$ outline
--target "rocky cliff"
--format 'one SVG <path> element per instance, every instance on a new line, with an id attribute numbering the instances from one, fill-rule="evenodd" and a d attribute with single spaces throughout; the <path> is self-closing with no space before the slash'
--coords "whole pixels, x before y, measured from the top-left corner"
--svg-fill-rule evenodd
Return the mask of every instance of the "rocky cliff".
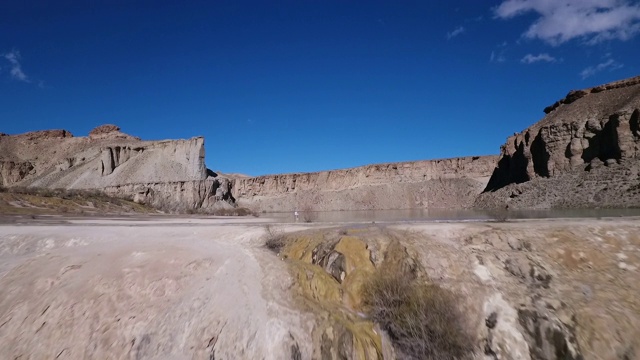
<path id="1" fill-rule="evenodd" d="M 88 137 L 75 137 L 66 130 L 41 131 L 11 136 L 0 134 L 0 185 L 76 189 L 101 189 L 111 194 L 166 208 L 181 210 L 239 205 L 257 211 L 309 211 L 444 208 L 470 208 L 640 207 L 640 76 L 583 90 L 574 91 L 544 110 L 547 115 L 539 122 L 508 139 L 499 156 L 481 156 L 436 160 L 371 165 L 341 170 L 248 177 L 240 176 L 219 176 L 204 166 L 204 139 L 200 137 L 184 140 L 147 141 L 122 133 L 116 125 L 105 125 L 92 130 Z"/>
<path id="2" fill-rule="evenodd" d="M 171 209 L 183 209 L 213 206 L 217 200 L 226 200 L 231 203 L 228 179 L 217 178 L 207 171 L 204 161 L 204 138 L 198 137 L 186 140 L 142 141 L 138 138 L 122 133 L 118 127 L 113 125 L 103 125 L 91 131 L 88 137 L 75 137 L 66 130 L 52 130 L 0 137 L 0 185 L 51 188 L 80 189 L 100 189 L 113 195 L 132 198 L 140 202 L 145 202 Z"/>
<path id="3" fill-rule="evenodd" d="M 306 173 L 271 175 L 249 178 L 233 179 L 232 193 L 239 205 L 262 211 L 288 211 L 309 209 L 317 211 L 338 210 L 402 209 L 421 208 L 465 208 L 471 206 L 475 198 L 484 188 L 497 160 L 497 156 L 478 156 L 447 159 L 371 165 L 347 169 Z"/>
<path id="4" fill-rule="evenodd" d="M 99 189 L 109 194 L 168 209 L 183 211 L 191 209 L 213 209 L 238 205 L 257 211 L 289 211 L 306 209 L 315 211 L 428 208 L 468 208 L 485 186 L 497 159 L 496 155 L 424 161 L 370 165 L 350 169 L 253 177 L 235 176 L 219 176 L 204 166 L 204 139 L 200 137 L 184 140 L 146 141 L 123 133 L 114 125 L 103 125 L 91 131 L 88 137 L 75 137 L 66 130 L 52 130 L 0 137 L 0 185 L 74 189 Z"/>
<path id="5" fill-rule="evenodd" d="M 519 208 L 530 208 L 616 206 L 640 206 L 640 90 L 640 76 L 583 90 L 572 91 L 563 99 L 544 109 L 547 115 L 542 120 L 521 132 L 508 138 L 506 144 L 502 146 L 500 158 L 483 195 L 478 198 L 476 205 L 482 207 L 508 206 Z"/>

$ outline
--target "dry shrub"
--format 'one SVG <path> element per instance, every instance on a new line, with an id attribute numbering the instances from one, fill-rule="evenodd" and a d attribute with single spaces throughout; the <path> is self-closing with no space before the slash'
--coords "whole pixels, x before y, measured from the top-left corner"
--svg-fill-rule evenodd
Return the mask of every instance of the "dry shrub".
<path id="1" fill-rule="evenodd" d="M 303 221 L 307 223 L 309 223 L 313 222 L 317 220 L 317 213 L 313 208 L 311 205 L 304 205 L 301 211 L 301 216 Z"/>
<path id="2" fill-rule="evenodd" d="M 272 225 L 265 225 L 264 228 L 265 233 L 264 236 L 265 246 L 269 249 L 277 253 L 279 253 L 286 244 L 286 239 L 284 231 L 281 229 Z"/>
<path id="3" fill-rule="evenodd" d="M 70 189 L 58 188 L 54 189 L 35 187 L 11 187 L 6 189 L 7 192 L 15 194 L 27 195 L 48 198 L 55 198 L 64 200 L 84 202 L 89 201 L 96 203 L 102 203 L 105 205 L 112 205 L 125 207 L 129 206 L 131 202 L 124 199 L 111 196 L 97 189 Z M 75 209 L 72 205 L 71 207 L 64 207 L 59 210 L 62 212 L 70 212 Z M 149 206 L 145 208 L 151 209 Z"/>
<path id="4" fill-rule="evenodd" d="M 412 279 L 399 272 L 385 273 L 378 271 L 377 276 L 373 277 L 364 288 L 364 303 L 367 308 L 372 319 L 385 329 L 394 343 L 394 347 L 402 358 L 413 359 L 463 359 L 471 356 L 473 349 L 473 338 L 466 329 L 464 317 L 460 310 L 458 300 L 453 293 L 436 285 L 423 283 L 418 279 Z"/>

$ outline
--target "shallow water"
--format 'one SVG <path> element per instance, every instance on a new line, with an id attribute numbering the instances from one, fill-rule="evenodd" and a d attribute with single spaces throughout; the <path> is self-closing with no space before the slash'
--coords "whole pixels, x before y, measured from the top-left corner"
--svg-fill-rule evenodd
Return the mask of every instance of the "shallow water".
<path id="1" fill-rule="evenodd" d="M 457 210 L 445 209 L 405 209 L 403 210 L 357 210 L 312 212 L 309 218 L 314 222 L 369 222 L 426 221 L 474 221 L 516 219 L 574 218 L 626 217 L 631 216 L 640 216 L 640 209 L 564 209 L 542 210 L 506 210 L 502 211 L 490 210 L 475 210 L 461 209 Z M 275 212 L 263 214 L 266 216 L 276 218 L 283 221 L 295 221 L 294 212 Z M 305 216 L 301 211 L 298 222 L 305 222 Z"/>

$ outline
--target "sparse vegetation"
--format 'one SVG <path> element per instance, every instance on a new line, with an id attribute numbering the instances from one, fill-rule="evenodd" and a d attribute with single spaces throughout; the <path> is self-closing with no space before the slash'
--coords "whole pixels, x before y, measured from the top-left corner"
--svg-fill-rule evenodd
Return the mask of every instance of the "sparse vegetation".
<path id="1" fill-rule="evenodd" d="M 77 200 L 98 199 L 113 202 L 118 202 L 122 200 L 107 195 L 97 190 L 89 189 L 61 189 L 63 188 L 54 189 L 31 187 L 10 187 L 1 192 L 6 192 L 10 193 L 46 197 L 54 197 L 69 200 Z"/>
<path id="2" fill-rule="evenodd" d="M 317 220 L 317 213 L 313 208 L 311 205 L 307 204 L 307 205 L 303 206 L 301 212 L 301 217 L 304 222 L 309 223 L 313 222 Z"/>
<path id="3" fill-rule="evenodd" d="M 237 207 L 238 208 L 226 209 L 219 209 L 213 210 L 213 215 L 220 216 L 250 216 L 259 217 L 256 213 L 251 210 L 247 208 Z"/>
<path id="4" fill-rule="evenodd" d="M 410 359 L 464 359 L 471 356 L 473 349 L 473 339 L 466 329 L 464 318 L 460 310 L 455 294 L 434 284 L 428 284 L 419 279 L 414 279 L 399 272 L 388 272 L 379 270 L 364 287 L 364 303 L 372 319 L 376 321 L 389 334 L 397 351 L 404 357 Z"/>
<path id="5" fill-rule="evenodd" d="M 284 231 L 281 229 L 272 225 L 265 225 L 264 228 L 265 233 L 264 236 L 265 246 L 269 249 L 279 254 L 286 244 L 286 237 Z"/>
<path id="6" fill-rule="evenodd" d="M 27 187 L 9 187 L 0 192 L 0 213 L 6 214 L 57 213 L 96 214 L 129 212 L 146 213 L 155 211 L 149 207 L 123 199 L 113 197 L 96 190 L 81 190 L 51 189 Z"/>

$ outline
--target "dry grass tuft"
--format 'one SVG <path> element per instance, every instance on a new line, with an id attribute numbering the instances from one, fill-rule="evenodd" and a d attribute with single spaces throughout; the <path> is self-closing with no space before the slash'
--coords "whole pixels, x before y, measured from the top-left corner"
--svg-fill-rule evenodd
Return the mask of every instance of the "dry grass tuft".
<path id="1" fill-rule="evenodd" d="M 286 243 L 286 237 L 284 231 L 281 229 L 272 225 L 265 225 L 264 227 L 265 235 L 264 233 L 265 246 L 276 253 L 280 253 L 281 250 L 285 247 Z"/>
<path id="2" fill-rule="evenodd" d="M 466 329 L 465 320 L 460 310 L 456 296 L 451 292 L 436 285 L 423 283 L 418 279 L 413 279 L 399 272 L 384 273 L 379 271 L 364 287 L 364 303 L 371 317 L 388 333 L 394 344 L 395 349 L 405 358 L 412 359 L 464 359 L 471 356 L 473 349 L 473 338 Z"/>

